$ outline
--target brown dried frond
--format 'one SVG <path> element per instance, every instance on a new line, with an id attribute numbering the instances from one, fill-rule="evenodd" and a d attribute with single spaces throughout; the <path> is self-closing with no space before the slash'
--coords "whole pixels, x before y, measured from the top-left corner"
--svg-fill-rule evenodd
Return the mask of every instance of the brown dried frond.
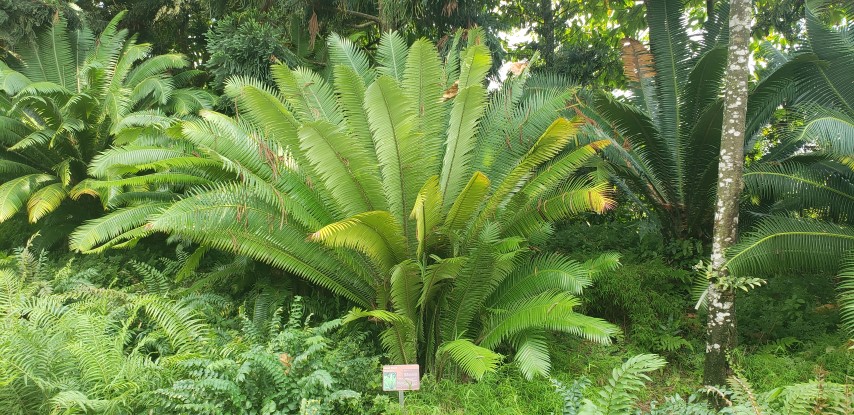
<path id="1" fill-rule="evenodd" d="M 650 52 L 640 41 L 629 38 L 622 39 L 622 57 L 624 68 L 624 72 L 629 81 L 634 82 L 638 82 L 642 79 L 652 78 L 655 74 L 653 55 Z"/>
<path id="2" fill-rule="evenodd" d="M 528 66 L 528 62 L 523 61 L 520 61 L 516 62 L 512 62 L 509 66 L 509 71 L 515 75 L 516 76 L 517 76 L 521 75 L 524 70 Z"/>
<path id="3" fill-rule="evenodd" d="M 310 36 L 309 45 L 309 49 L 314 49 L 315 40 L 318 35 L 320 31 L 318 20 L 316 12 L 313 11 L 311 17 L 309 21 L 308 28 Z"/>
<path id="4" fill-rule="evenodd" d="M 443 97 L 442 95 L 441 101 L 444 102 L 454 98 L 458 93 L 459 91 L 459 80 L 457 80 L 448 89 L 443 92 Z"/>
<path id="5" fill-rule="evenodd" d="M 455 0 L 450 0 L 444 5 L 442 9 L 442 13 L 444 16 L 449 17 L 457 10 L 458 6 L 458 2 Z"/>

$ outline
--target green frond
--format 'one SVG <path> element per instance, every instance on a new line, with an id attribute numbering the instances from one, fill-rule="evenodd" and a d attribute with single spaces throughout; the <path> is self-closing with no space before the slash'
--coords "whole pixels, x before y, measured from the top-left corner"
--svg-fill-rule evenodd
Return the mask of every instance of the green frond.
<path id="1" fill-rule="evenodd" d="M 727 251 L 727 260 L 724 266 L 733 274 L 740 277 L 755 276 L 775 270 L 796 269 L 838 269 L 840 258 L 854 247 L 854 230 L 834 224 L 812 220 L 780 217 L 769 217 L 761 222 L 753 229 L 741 238 L 740 242 Z"/>
<path id="2" fill-rule="evenodd" d="M 796 68 L 796 86 L 805 95 L 800 98 L 805 101 L 838 108 L 849 114 L 854 114 L 854 88 L 851 84 L 850 79 L 845 68 L 854 64 L 854 41 L 847 30 L 828 27 L 813 10 L 807 7 L 806 18 L 806 26 L 809 52 L 813 53 L 819 60 L 810 65 L 804 65 Z"/>
<path id="3" fill-rule="evenodd" d="M 182 88 L 174 90 L 170 96 L 166 106 L 172 114 L 178 117 L 183 117 L 194 114 L 202 110 L 213 108 L 217 99 L 213 94 L 206 90 L 195 88 Z M 177 85 L 176 76 L 173 79 Z"/>
<path id="4" fill-rule="evenodd" d="M 459 274 L 465 263 L 465 258 L 459 257 L 442 259 L 426 267 L 422 284 L 421 294 L 417 305 L 423 310 L 427 308 L 430 302 L 433 301 L 443 288 L 448 286 L 446 283 L 452 282 Z"/>
<path id="5" fill-rule="evenodd" d="M 272 75 L 282 94 L 293 109 L 298 118 L 303 121 L 324 120 L 334 125 L 340 125 L 342 121 L 341 113 L 331 89 L 328 84 L 319 74 L 304 68 L 300 68 L 293 70 L 282 64 L 275 64 L 271 69 Z"/>
<path id="6" fill-rule="evenodd" d="M 583 266 L 589 270 L 588 276 L 593 280 L 603 273 L 613 271 L 621 266 L 620 260 L 621 258 L 621 254 L 617 252 L 606 252 L 595 258 L 584 262 Z"/>
<path id="7" fill-rule="evenodd" d="M 162 77 L 164 73 L 184 68 L 189 66 L 189 62 L 184 55 L 173 53 L 154 56 L 141 62 L 130 71 L 124 82 L 129 88 L 135 88 L 148 79 Z"/>
<path id="8" fill-rule="evenodd" d="M 576 124 L 564 118 L 558 118 L 550 125 L 515 167 L 506 175 L 488 200 L 487 204 L 478 217 L 481 222 L 494 213 L 500 204 L 517 189 L 521 181 L 539 166 L 556 156 L 569 142 L 576 130 Z"/>
<path id="9" fill-rule="evenodd" d="M 546 166 L 521 189 L 519 193 L 529 199 L 533 199 L 541 196 L 546 193 L 554 190 L 562 183 L 564 183 L 595 156 L 600 151 L 610 145 L 609 140 L 598 140 L 579 147 L 559 157 L 554 161 Z"/>
<path id="10" fill-rule="evenodd" d="M 169 204 L 165 203 L 149 203 L 118 210 L 96 219 L 89 220 L 75 230 L 69 237 L 71 250 L 82 252 L 93 250 L 99 245 L 109 241 L 131 230 L 142 226 Z"/>
<path id="11" fill-rule="evenodd" d="M 480 43 L 470 41 L 468 46 L 460 53 L 460 74 L 458 87 L 460 91 L 464 90 L 469 87 L 482 84 L 492 65 L 491 55 L 487 47 Z"/>
<path id="12" fill-rule="evenodd" d="M 193 156 L 177 149 L 169 149 L 156 146 L 124 146 L 122 147 L 114 147 L 94 157 L 88 167 L 88 172 L 92 177 L 99 178 L 106 178 L 114 174 L 122 172 L 132 166 L 152 163 L 157 161 L 175 158 Z"/>
<path id="13" fill-rule="evenodd" d="M 346 247 L 363 253 L 373 260 L 380 269 L 387 271 L 404 260 L 406 256 L 406 241 L 403 235 L 403 230 L 392 214 L 384 211 L 373 211 L 359 214 L 338 222 L 327 225 L 311 234 L 309 238 L 331 247 Z"/>
<path id="14" fill-rule="evenodd" d="M 488 348 L 494 348 L 503 341 L 525 330 L 538 329 L 567 332 L 584 338 L 593 341 L 607 344 L 618 331 L 616 327 L 600 319 L 585 316 L 572 311 L 580 304 L 580 300 L 568 293 L 557 291 L 548 291 L 514 303 L 505 309 L 497 312 L 487 318 L 481 335 L 479 344 Z"/>
<path id="15" fill-rule="evenodd" d="M 797 210 L 806 208 L 822 212 L 830 217 L 842 217 L 849 218 L 854 212 L 854 185 L 850 182 L 850 178 L 828 170 L 823 163 L 817 163 L 810 165 L 804 165 L 793 161 L 780 164 L 760 163 L 748 168 L 743 177 L 748 194 L 756 195 L 765 200 L 778 201 L 787 207 L 791 207 Z"/>
<path id="16" fill-rule="evenodd" d="M 286 168 L 274 143 L 267 140 L 249 126 L 222 114 L 210 111 L 204 111 L 200 113 L 202 120 L 185 122 L 182 130 L 184 137 L 216 158 L 220 159 L 226 169 L 242 175 L 246 177 L 250 174 L 262 180 L 268 181 L 280 174 Z"/>
<path id="17" fill-rule="evenodd" d="M 505 223 L 506 229 L 518 235 L 527 236 L 544 224 L 556 222 L 584 212 L 590 212 L 603 213 L 614 206 L 615 202 L 612 198 L 612 187 L 608 182 L 591 183 L 587 180 L 575 179 L 556 191 L 542 198 L 531 200 L 522 206 L 517 206 L 507 212 L 509 216 Z"/>
<path id="18" fill-rule="evenodd" d="M 68 194 L 67 188 L 61 183 L 53 183 L 41 188 L 33 193 L 27 202 L 28 218 L 31 223 L 35 223 L 48 214 L 56 210 L 65 199 Z"/>
<path id="19" fill-rule="evenodd" d="M 117 187 L 131 186 L 132 187 L 145 187 L 173 185 L 180 186 L 198 186 L 211 184 L 211 180 L 191 174 L 176 173 L 168 172 L 159 172 L 151 174 L 110 180 L 88 180 L 81 182 L 70 191 L 71 198 L 75 199 L 84 194 L 90 194 L 92 189 L 96 190 Z"/>
<path id="20" fill-rule="evenodd" d="M 76 89 L 75 77 L 76 79 L 75 63 L 67 28 L 67 23 L 63 16 L 58 16 L 50 26 L 40 31 L 35 38 L 23 43 L 21 48 L 17 51 L 21 60 L 25 65 L 20 72 L 34 82 L 41 81 L 53 82 L 67 89 Z"/>
<path id="21" fill-rule="evenodd" d="M 850 250 L 845 255 L 840 265 L 840 269 L 838 273 L 839 283 L 837 289 L 839 293 L 838 302 L 842 319 L 842 327 L 848 332 L 849 336 L 854 337 L 854 256 Z"/>
<path id="22" fill-rule="evenodd" d="M 464 229 L 469 220 L 476 214 L 479 206 L 483 203 L 484 197 L 489 189 L 490 183 L 489 179 L 480 172 L 475 172 L 469 181 L 456 198 L 450 208 L 444 222 L 444 228 L 451 232 L 459 231 Z"/>
<path id="23" fill-rule="evenodd" d="M 647 373 L 660 369 L 666 365 L 666 361 L 658 355 L 652 354 L 643 354 L 631 357 L 619 367 L 612 370 L 612 375 L 608 382 L 593 399 L 596 405 L 603 415 L 617 415 L 629 412 L 634 408 L 635 402 L 634 393 L 642 389 L 650 378 Z"/>
<path id="24" fill-rule="evenodd" d="M 677 162 L 671 156 L 668 144 L 662 136 L 664 132 L 658 131 L 650 116 L 631 106 L 617 101 L 610 97 L 600 97 L 595 102 L 596 110 L 612 123 L 614 128 L 626 142 L 631 146 L 631 151 L 636 154 L 642 164 L 652 177 L 648 180 L 661 184 L 662 192 L 670 199 L 677 199 L 677 187 L 674 180 L 668 179 L 677 168 Z"/>
<path id="25" fill-rule="evenodd" d="M 172 117 L 165 115 L 162 111 L 156 110 L 144 110 L 128 114 L 120 120 L 112 124 L 110 133 L 116 135 L 121 133 L 125 129 L 135 127 L 155 128 L 164 130 L 174 124 L 177 120 Z"/>
<path id="26" fill-rule="evenodd" d="M 344 324 L 364 318 L 376 319 L 392 326 L 381 333 L 380 338 L 381 343 L 393 362 L 400 364 L 412 363 L 416 360 L 415 329 L 413 322 L 403 315 L 384 310 L 365 310 L 358 308 L 354 308 L 341 320 Z"/>
<path id="27" fill-rule="evenodd" d="M 414 204 L 410 217 L 416 221 L 416 236 L 418 243 L 416 257 L 421 258 L 430 237 L 442 219 L 442 201 L 439 187 L 438 176 L 433 176 L 427 181 L 419 192 Z"/>
<path id="28" fill-rule="evenodd" d="M 500 226 L 496 223 L 487 223 L 478 233 L 477 237 L 466 249 L 464 253 L 459 253 L 455 255 L 466 255 L 467 258 L 461 270 L 456 276 L 454 280 L 453 290 L 447 294 L 442 316 L 441 327 L 446 339 L 458 337 L 468 330 L 496 286 L 512 267 L 516 256 L 522 249 L 523 240 L 519 238 L 500 239 Z"/>
<path id="29" fill-rule="evenodd" d="M 684 166 L 685 150 L 679 143 L 688 119 L 685 113 L 685 103 L 682 96 L 685 85 L 683 85 L 689 74 L 691 57 L 690 46 L 681 0 L 664 0 L 648 4 L 647 15 L 650 31 L 650 48 L 655 58 L 656 77 L 655 85 L 659 101 L 658 106 L 657 126 L 663 145 L 659 148 L 649 150 L 658 152 L 675 166 Z M 682 184 L 683 176 L 678 175 L 673 179 L 679 196 L 685 190 Z"/>
<path id="30" fill-rule="evenodd" d="M 19 91 L 20 91 L 33 82 L 23 74 L 8 68 L 0 68 L 0 90 L 10 97 L 17 95 Z"/>
<path id="31" fill-rule="evenodd" d="M 28 174 L 5 182 L 0 185 L 0 222 L 3 222 L 14 216 L 25 204 L 32 194 L 49 183 L 57 181 L 55 176 L 44 174 Z"/>
<path id="32" fill-rule="evenodd" d="M 130 108 L 140 105 L 140 103 L 150 100 L 159 105 L 165 105 L 170 99 L 175 88 L 171 78 L 163 75 L 158 77 L 151 77 L 144 80 L 135 86 L 131 91 L 129 96 L 123 97 L 123 104 Z M 127 113 L 128 109 L 123 108 L 122 110 L 116 113 L 122 116 Z M 114 116 L 113 119 L 119 119 Z"/>
<path id="33" fill-rule="evenodd" d="M 393 307 L 397 313 L 405 315 L 413 322 L 418 321 L 417 317 L 419 296 L 422 284 L 421 275 L 421 271 L 417 262 L 408 260 L 395 265 L 390 272 L 390 296 L 392 301 Z"/>
<path id="34" fill-rule="evenodd" d="M 504 309 L 521 300 L 549 291 L 556 290 L 563 291 L 580 296 L 584 289 L 592 285 L 591 270 L 578 262 L 557 253 L 535 256 L 525 264 L 521 264 L 512 271 L 497 288 L 488 302 L 491 308 Z"/>
<path id="35" fill-rule="evenodd" d="M 232 77 L 227 80 L 225 87 L 225 92 L 227 96 L 237 101 L 241 109 L 241 115 L 252 121 L 261 131 L 284 147 L 299 148 L 298 132 L 299 124 L 277 94 L 258 81 L 242 77 Z"/>
<path id="36" fill-rule="evenodd" d="M 401 83 L 404 79 L 404 74 L 408 57 L 409 49 L 403 37 L 397 32 L 385 32 L 381 38 L 377 50 L 377 54 L 378 72 L 382 75 L 386 75 L 391 77 Z"/>
<path id="37" fill-rule="evenodd" d="M 352 68 L 362 79 L 365 84 L 371 83 L 377 75 L 374 70 L 370 65 L 367 54 L 358 48 L 348 39 L 333 33 L 327 37 L 327 50 L 329 54 L 330 62 L 333 66 L 343 66 Z"/>
<path id="38" fill-rule="evenodd" d="M 438 171 L 441 158 L 431 156 L 434 154 L 440 154 L 443 143 L 442 135 L 446 129 L 446 116 L 449 105 L 441 101 L 445 87 L 445 82 L 442 70 L 442 66 L 435 46 L 426 40 L 422 39 L 413 43 L 408 54 L 403 74 L 403 92 L 415 110 L 416 123 L 415 130 L 421 132 L 421 139 L 425 154 L 431 155 L 420 162 L 426 163 L 425 170 L 431 172 Z"/>
<path id="39" fill-rule="evenodd" d="M 484 113 L 485 89 L 478 82 L 468 87 L 460 89 L 455 99 L 451 110 L 445 151 L 440 178 L 440 186 L 442 193 L 442 197 L 448 208 L 465 184 L 466 179 L 471 172 L 471 158 L 476 142 L 475 134 L 479 122 Z"/>
<path id="40" fill-rule="evenodd" d="M 684 114 L 685 119 L 695 120 L 712 104 L 720 99 L 727 59 L 727 49 L 725 44 L 713 48 L 702 54 L 693 66 L 687 77 L 687 81 L 684 86 L 684 101 L 685 105 Z M 692 163 L 689 158 L 685 163 Z"/>
<path id="41" fill-rule="evenodd" d="M 537 376 L 548 377 L 551 367 L 551 361 L 547 338 L 537 331 L 526 331 L 518 334 L 512 338 L 512 343 L 515 349 L 513 357 L 516 364 L 526 379 L 530 380 Z"/>
<path id="42" fill-rule="evenodd" d="M 208 335 L 208 327 L 195 314 L 191 307 L 183 307 L 162 297 L 154 295 L 144 295 L 134 301 L 134 305 L 145 311 L 146 315 L 162 329 L 176 350 L 184 352 L 200 352 L 205 345 Z"/>
<path id="43" fill-rule="evenodd" d="M 287 211 L 280 212 L 233 184 L 197 194 L 171 205 L 153 219 L 146 228 L 152 231 L 179 235 L 200 244 L 250 257 L 295 274 L 364 306 L 373 302 L 372 289 L 368 286 L 365 277 L 366 271 L 350 267 L 321 245 L 306 240 L 306 232 L 290 222 Z"/>
<path id="44" fill-rule="evenodd" d="M 395 216 L 400 217 L 404 229 L 408 229 L 408 212 L 414 201 L 420 187 L 429 176 L 423 167 L 432 155 L 421 152 L 421 137 L 414 131 L 415 119 L 410 103 L 394 80 L 386 76 L 380 76 L 366 91 L 364 106 L 375 142 L 377 157 L 380 164 L 383 178 L 383 187 L 390 210 Z"/>
<path id="45" fill-rule="evenodd" d="M 351 141 L 347 135 L 337 127 L 322 121 L 303 123 L 299 131 L 300 143 L 300 149 L 323 181 L 331 196 L 341 208 L 345 215 L 349 216 L 368 211 L 374 210 L 373 201 L 378 199 L 382 195 L 380 187 L 366 188 L 363 184 L 378 184 L 358 175 L 362 171 L 371 167 L 371 160 L 358 148 L 354 148 Z"/>
<path id="46" fill-rule="evenodd" d="M 485 373 L 495 371 L 503 356 L 487 348 L 481 347 L 473 343 L 467 339 L 458 339 L 442 343 L 437 350 L 437 360 L 447 356 L 468 375 L 477 380 L 481 379 Z"/>
<path id="47" fill-rule="evenodd" d="M 36 81 L 27 85 L 20 90 L 16 96 L 16 98 L 20 98 L 28 96 L 40 96 L 45 95 L 50 96 L 67 97 L 73 95 L 72 91 L 64 86 L 50 81 Z"/>
<path id="48" fill-rule="evenodd" d="M 38 173 L 38 170 L 26 164 L 10 160 L 6 160 L 0 159 L 0 177 L 19 176 L 29 174 L 33 174 Z"/>

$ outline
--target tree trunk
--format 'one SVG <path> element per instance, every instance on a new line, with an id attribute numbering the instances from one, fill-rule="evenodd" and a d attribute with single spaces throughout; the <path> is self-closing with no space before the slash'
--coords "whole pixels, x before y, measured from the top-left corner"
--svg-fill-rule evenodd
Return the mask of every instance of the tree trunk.
<path id="1" fill-rule="evenodd" d="M 542 25 L 540 29 L 541 45 L 541 51 L 544 62 L 547 68 L 551 68 L 554 62 L 555 42 L 555 35 L 554 12 L 552 0 L 541 0 L 540 5 L 542 20 Z"/>
<path id="2" fill-rule="evenodd" d="M 725 250 L 736 242 L 738 234 L 738 204 L 743 185 L 744 138 L 748 91 L 750 26 L 752 8 L 750 0 L 732 0 L 730 5 L 728 63 L 725 81 L 724 118 L 718 172 L 717 197 L 711 261 L 712 269 L 708 298 L 707 341 L 703 382 L 707 385 L 723 385 L 730 373 L 727 355 L 736 344 L 734 291 L 720 289 L 718 283 L 728 275 L 725 266 Z"/>

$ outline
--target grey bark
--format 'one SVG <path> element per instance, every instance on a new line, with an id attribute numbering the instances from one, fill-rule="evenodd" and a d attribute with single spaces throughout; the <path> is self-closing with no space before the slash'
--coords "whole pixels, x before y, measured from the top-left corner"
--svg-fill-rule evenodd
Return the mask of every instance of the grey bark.
<path id="1" fill-rule="evenodd" d="M 724 116 L 718 172 L 717 201 L 715 207 L 715 217 L 711 263 L 713 272 L 709 287 L 708 302 L 707 342 L 704 369 L 704 384 L 709 385 L 723 385 L 731 372 L 726 356 L 736 344 L 734 297 L 734 291 L 720 289 L 717 283 L 728 275 L 725 266 L 725 250 L 736 242 L 738 234 L 738 202 L 743 187 L 744 139 L 748 91 L 750 30 L 752 9 L 751 0 L 732 0 L 730 5 L 728 63 L 725 81 Z"/>

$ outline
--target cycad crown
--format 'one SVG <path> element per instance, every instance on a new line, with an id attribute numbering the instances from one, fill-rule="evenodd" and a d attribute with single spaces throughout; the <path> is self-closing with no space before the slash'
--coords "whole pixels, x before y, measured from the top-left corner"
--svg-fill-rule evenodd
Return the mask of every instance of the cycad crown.
<path id="1" fill-rule="evenodd" d="M 88 164 L 96 155 L 116 142 L 127 140 L 153 143 L 160 134 L 155 119 L 170 119 L 165 115 L 184 116 L 211 106 L 213 99 L 209 93 L 194 88 L 182 88 L 200 71 L 184 70 L 190 63 L 180 54 L 150 56 L 151 45 L 137 44 L 125 29 L 117 29 L 123 13 L 116 16 L 96 39 L 86 26 L 72 31 L 61 17 L 18 51 L 19 61 L 0 62 L 0 194 L 0 222 L 9 219 L 26 205 L 30 222 L 35 222 L 58 209 L 67 199 L 86 192 L 85 186 L 79 186 L 87 177 Z M 67 217 L 92 217 L 90 210 L 98 204 L 87 206 L 68 207 L 59 223 L 67 222 Z"/>

